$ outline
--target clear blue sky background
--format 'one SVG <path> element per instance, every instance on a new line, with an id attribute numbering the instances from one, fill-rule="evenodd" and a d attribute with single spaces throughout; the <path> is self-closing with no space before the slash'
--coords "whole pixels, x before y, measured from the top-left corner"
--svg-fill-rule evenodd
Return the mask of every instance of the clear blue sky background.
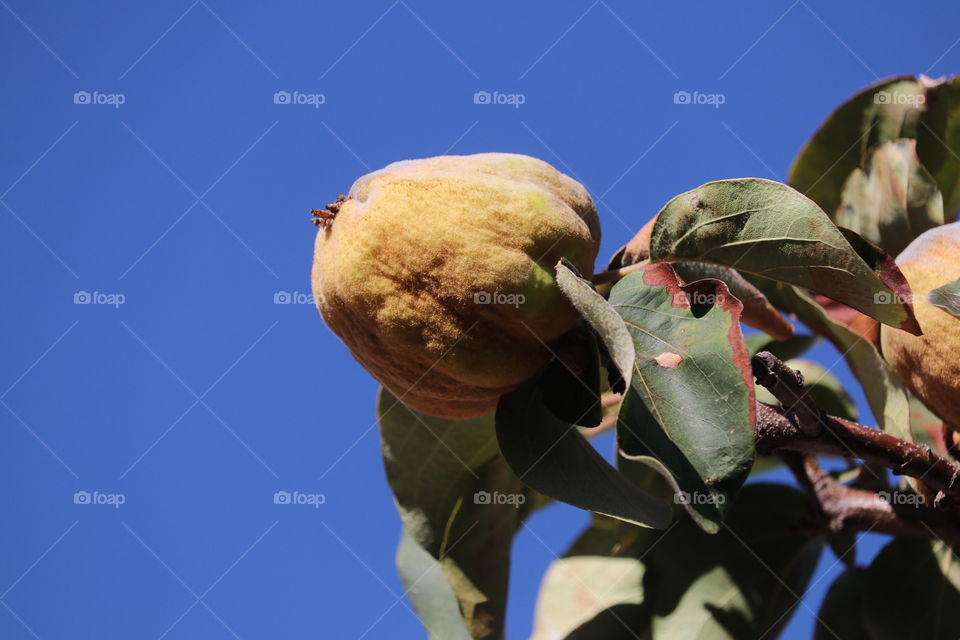
<path id="1" fill-rule="evenodd" d="M 423 631 L 403 600 L 393 561 L 400 526 L 382 470 L 374 414 L 375 385 L 305 301 L 314 233 L 307 210 L 328 203 L 358 176 L 400 158 L 510 150 L 542 157 L 583 182 L 597 198 L 604 226 L 604 259 L 674 195 L 712 179 L 748 176 L 783 178 L 792 156 L 834 105 L 876 78 L 903 72 L 950 73 L 960 62 L 960 6 L 945 2 L 628 2 L 624 0 L 447 2 L 420 0 L 361 2 L 143 2 L 0 0 L 3 153 L 0 157 L 0 253 L 4 306 L 0 374 L 3 525 L 0 540 L 0 638 L 43 638 L 418 638 Z M 528 635 L 540 574 L 587 520 L 586 514 L 558 504 L 535 516 L 516 541 L 508 637 Z M 817 604 L 838 567 L 830 554 L 787 632 L 789 637 L 809 637 Z M 273 504 L 278 490 L 325 494 L 322 507 Z M 522 106 L 473 103 L 477 91 L 523 94 Z M 676 91 L 724 95 L 722 106 L 673 103 Z M 123 505 L 73 504 L 77 491 L 123 495 Z M 323 105 L 274 103 L 277 91 L 323 94 Z M 99 293 L 93 304 L 74 304 L 77 292 Z M 274 304 L 277 291 L 292 293 L 292 304 Z M 822 347 L 816 355 L 829 366 L 836 355 Z M 79 91 L 89 92 L 91 104 L 74 103 Z"/>

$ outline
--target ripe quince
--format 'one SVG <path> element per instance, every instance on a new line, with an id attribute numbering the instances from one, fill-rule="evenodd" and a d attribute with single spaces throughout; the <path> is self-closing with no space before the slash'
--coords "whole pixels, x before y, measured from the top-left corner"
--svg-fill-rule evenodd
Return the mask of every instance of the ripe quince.
<path id="1" fill-rule="evenodd" d="M 356 180 L 348 194 L 317 215 L 319 224 L 312 273 L 312 287 L 322 317 L 368 371 L 407 406 L 429 415 L 460 420 L 492 413 L 499 397 L 540 370 L 551 358 L 551 343 L 569 330 L 578 317 L 555 283 L 554 266 L 563 256 L 589 278 L 600 244 L 600 224 L 592 201 L 584 186 L 540 160 L 519 154 L 485 153 L 466 156 L 447 156 L 396 162 Z"/>
<path id="2" fill-rule="evenodd" d="M 960 320 L 943 309 L 931 304 L 927 298 L 929 291 L 960 278 L 960 221 L 929 229 L 911 242 L 896 259 L 913 292 L 914 311 L 923 334 L 918 337 L 883 324 L 881 336 L 883 354 L 894 370 L 912 392 L 936 415 L 951 425 L 960 426 Z"/>

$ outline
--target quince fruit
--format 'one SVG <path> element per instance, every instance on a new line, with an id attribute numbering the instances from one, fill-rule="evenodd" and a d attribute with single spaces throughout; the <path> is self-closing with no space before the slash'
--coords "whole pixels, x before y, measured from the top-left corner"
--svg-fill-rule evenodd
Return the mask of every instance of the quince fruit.
<path id="1" fill-rule="evenodd" d="M 928 230 L 911 242 L 895 260 L 912 288 L 915 314 L 923 334 L 918 337 L 883 324 L 881 336 L 883 354 L 894 370 L 907 386 L 935 415 L 952 425 L 960 425 L 960 320 L 941 308 L 932 305 L 927 298 L 929 291 L 960 278 L 960 221 Z"/>
<path id="2" fill-rule="evenodd" d="M 355 358 L 378 380 L 407 406 L 432 416 L 459 420 L 492 413 L 499 398 L 541 369 L 551 358 L 551 343 L 572 328 L 578 316 L 555 283 L 554 266 L 562 256 L 586 275 L 591 274 L 600 243 L 600 227 L 595 207 L 585 187 L 541 160 L 519 154 L 486 153 L 466 156 L 446 156 L 398 162 L 357 179 L 347 196 L 342 196 L 325 211 L 315 211 L 320 229 L 316 237 L 312 284 L 318 307 L 328 326 L 342 339 Z"/>

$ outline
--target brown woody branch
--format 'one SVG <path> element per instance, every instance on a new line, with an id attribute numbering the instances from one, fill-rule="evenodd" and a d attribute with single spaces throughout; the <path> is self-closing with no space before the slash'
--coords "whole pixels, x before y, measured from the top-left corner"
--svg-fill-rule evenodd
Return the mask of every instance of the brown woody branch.
<path id="1" fill-rule="evenodd" d="M 812 454 L 805 454 L 794 451 L 783 451 L 780 455 L 800 482 L 816 499 L 817 512 L 815 516 L 821 527 L 833 534 L 858 531 L 868 531 L 928 539 L 937 538 L 947 542 L 960 543 L 960 518 L 956 513 L 940 509 L 893 504 L 876 493 L 843 485 L 821 468 Z"/>
<path id="2" fill-rule="evenodd" d="M 960 503 L 960 464 L 937 454 L 928 446 L 910 443 L 878 430 L 826 414 L 816 407 L 803 384 L 803 378 L 767 351 L 754 356 L 752 363 L 757 383 L 768 389 L 782 403 L 780 408 L 757 402 L 756 449 L 762 455 L 780 454 L 801 482 L 817 500 L 819 512 L 830 531 L 876 531 L 927 538 L 937 537 L 960 542 L 960 517 L 955 511 Z M 819 467 L 814 454 L 829 454 L 856 458 L 890 468 L 894 474 L 912 476 L 936 493 L 931 507 L 891 504 L 876 493 L 842 485 Z"/>

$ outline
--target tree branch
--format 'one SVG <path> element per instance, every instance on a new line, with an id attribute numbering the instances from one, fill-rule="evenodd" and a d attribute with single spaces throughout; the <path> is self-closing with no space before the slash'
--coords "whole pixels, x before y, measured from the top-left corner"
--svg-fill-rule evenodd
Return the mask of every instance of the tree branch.
<path id="1" fill-rule="evenodd" d="M 813 455 L 784 450 L 780 455 L 800 482 L 817 500 L 817 519 L 823 527 L 832 533 L 867 531 L 928 539 L 935 537 L 948 542 L 960 543 L 960 518 L 955 513 L 937 509 L 894 504 L 877 493 L 844 486 L 822 469 Z"/>
<path id="2" fill-rule="evenodd" d="M 781 403 L 781 408 L 757 402 L 756 450 L 762 455 L 778 454 L 816 501 L 816 517 L 818 529 L 834 533 L 858 531 L 872 531 L 927 539 L 936 538 L 960 544 L 960 464 L 937 454 L 928 446 L 910 443 L 878 430 L 826 414 L 816 406 L 804 385 L 802 376 L 785 365 L 769 352 L 759 352 L 751 361 L 757 383 L 768 389 Z M 821 468 L 815 454 L 829 454 L 856 458 L 890 468 L 896 475 L 908 475 L 922 482 L 920 489 L 931 489 L 937 492 L 929 506 L 925 494 L 881 493 L 843 485 Z M 901 495 L 913 498 L 903 504 L 890 498 Z"/>
<path id="3" fill-rule="evenodd" d="M 804 384 L 803 374 L 788 367 L 768 351 L 756 353 L 751 362 L 753 374 L 759 384 L 768 389 L 777 399 L 785 410 L 793 412 L 799 428 L 806 436 L 814 438 L 822 432 L 828 417 L 815 404 Z"/>
<path id="4" fill-rule="evenodd" d="M 795 394 L 797 378 L 790 369 L 767 351 L 754 355 L 755 371 L 759 368 L 758 383 L 766 387 L 785 404 L 793 396 L 793 406 L 784 409 L 757 402 L 756 450 L 762 455 L 769 455 L 782 450 L 854 457 L 890 468 L 896 475 L 906 475 L 922 480 L 925 485 L 938 492 L 934 507 L 946 498 L 956 504 L 960 504 L 960 463 L 938 455 L 928 446 L 909 443 L 882 431 L 824 413 L 815 407 L 804 389 Z M 820 426 L 814 436 L 809 426 L 812 419 Z M 802 428 L 801 415 L 808 426 L 806 430 Z"/>

